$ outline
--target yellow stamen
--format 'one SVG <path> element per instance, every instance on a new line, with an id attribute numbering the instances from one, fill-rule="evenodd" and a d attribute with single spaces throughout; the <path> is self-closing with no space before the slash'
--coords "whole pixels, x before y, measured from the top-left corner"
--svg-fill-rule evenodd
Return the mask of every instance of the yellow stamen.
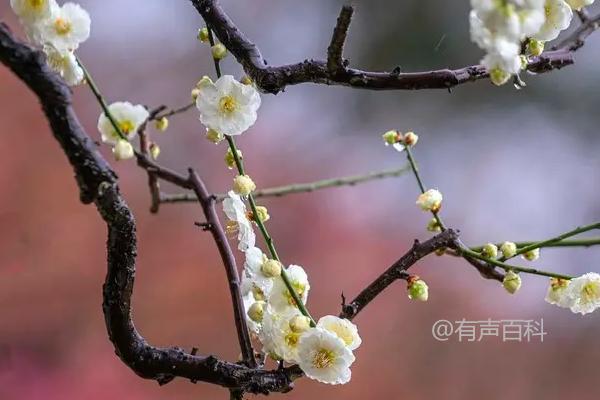
<path id="1" fill-rule="evenodd" d="M 330 367 L 335 360 L 335 355 L 333 351 L 326 349 L 321 349 L 316 352 L 313 358 L 313 365 L 317 368 L 321 369 Z"/>
<path id="2" fill-rule="evenodd" d="M 54 28 L 57 34 L 62 35 L 66 35 L 71 31 L 72 27 L 72 26 L 71 22 L 63 19 L 59 17 L 55 20 L 54 24 Z"/>
<path id="3" fill-rule="evenodd" d="M 219 107 L 221 112 L 227 114 L 229 114 L 235 111 L 237 107 L 237 103 L 234 97 L 228 95 L 221 98 L 219 102 Z"/>

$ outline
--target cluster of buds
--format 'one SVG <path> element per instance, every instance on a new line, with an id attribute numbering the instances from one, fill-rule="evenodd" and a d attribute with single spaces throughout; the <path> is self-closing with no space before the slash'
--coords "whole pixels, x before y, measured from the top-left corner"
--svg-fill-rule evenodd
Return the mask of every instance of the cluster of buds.
<path id="1" fill-rule="evenodd" d="M 384 133 L 382 137 L 386 146 L 392 145 L 396 150 L 400 151 L 404 150 L 406 146 L 412 147 L 416 145 L 418 141 L 419 137 L 414 132 L 410 131 L 403 134 L 395 130 L 391 130 Z"/>

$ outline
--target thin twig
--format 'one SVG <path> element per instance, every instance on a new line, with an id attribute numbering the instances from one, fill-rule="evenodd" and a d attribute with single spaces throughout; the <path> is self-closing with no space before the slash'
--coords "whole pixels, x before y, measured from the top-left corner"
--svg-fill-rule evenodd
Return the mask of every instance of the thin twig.
<path id="1" fill-rule="evenodd" d="M 191 109 L 195 106 L 195 102 L 192 102 L 188 104 L 179 108 L 168 110 L 167 110 L 152 117 L 152 120 L 159 120 L 165 117 L 167 118 L 173 116 L 183 113 Z"/>
<path id="2" fill-rule="evenodd" d="M 280 197 L 292 194 L 306 193 L 324 189 L 346 186 L 353 186 L 372 181 L 381 179 L 401 176 L 410 170 L 409 165 L 400 168 L 378 171 L 365 174 L 342 177 L 326 179 L 312 182 L 286 185 L 256 190 L 253 194 L 255 198 L 270 197 Z M 193 202 L 197 201 L 196 195 L 190 193 L 172 194 L 167 194 L 161 193 L 160 201 L 163 203 L 170 203 Z M 224 194 L 217 194 L 217 201 L 221 201 L 227 196 Z"/>

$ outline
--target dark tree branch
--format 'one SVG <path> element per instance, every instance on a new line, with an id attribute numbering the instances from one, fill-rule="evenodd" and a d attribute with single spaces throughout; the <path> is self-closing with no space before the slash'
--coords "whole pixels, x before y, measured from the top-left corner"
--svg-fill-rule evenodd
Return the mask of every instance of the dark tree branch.
<path id="1" fill-rule="evenodd" d="M 343 51 L 344 46 L 354 10 L 352 6 L 348 5 L 342 6 L 342 8 L 338 17 L 336 26 L 335 26 L 330 44 L 327 52 L 328 56 L 327 61 L 327 67 L 329 74 L 334 75 L 344 70 Z"/>
<path id="2" fill-rule="evenodd" d="M 485 78 L 489 76 L 483 65 L 474 65 L 454 70 L 445 69 L 423 72 L 401 73 L 393 72 L 372 72 L 344 67 L 331 74 L 330 66 L 335 66 L 339 59 L 338 55 L 342 48 L 334 46 L 334 58 L 329 54 L 331 62 L 318 60 L 305 60 L 298 63 L 274 67 L 268 66 L 257 46 L 242 33 L 224 11 L 217 0 L 190 0 L 219 40 L 224 44 L 242 66 L 245 71 L 264 92 L 275 94 L 285 89 L 286 86 L 310 82 L 320 84 L 337 85 L 376 90 L 448 89 L 461 84 Z M 533 57 L 528 66 L 529 71 L 537 73 L 548 72 L 574 63 L 573 54 L 576 48 L 562 47 L 558 50 L 547 52 L 538 57 Z M 350 21 L 351 12 L 345 7 L 340 14 L 336 31 L 344 32 Z M 338 43 L 341 36 L 334 35 L 332 42 Z"/>
<path id="3" fill-rule="evenodd" d="M 290 390 L 292 381 L 302 375 L 298 368 L 269 371 L 260 370 L 220 360 L 212 356 L 200 356 L 189 354 L 177 347 L 161 348 L 151 346 L 136 330 L 131 317 L 131 301 L 135 272 L 135 260 L 137 253 L 134 217 L 120 193 L 114 172 L 98 152 L 94 143 L 81 126 L 71 106 L 71 91 L 61 78 L 47 67 L 43 53 L 16 40 L 5 24 L 0 24 L 0 61 L 15 73 L 38 97 L 55 136 L 73 167 L 81 195 L 81 201 L 86 204 L 94 202 L 108 229 L 108 270 L 103 292 L 104 298 L 103 306 L 108 333 L 118 355 L 126 365 L 142 377 L 156 380 L 162 384 L 167 383 L 175 377 L 182 377 L 195 381 L 203 381 L 246 392 L 255 393 L 284 392 Z M 184 187 L 201 191 L 197 178 L 187 178 L 158 166 L 145 155 L 138 153 L 138 163 L 152 170 L 159 177 L 165 178 Z M 211 230 L 216 231 L 220 226 L 211 221 Z M 235 276 L 229 270 L 230 282 L 235 281 Z M 216 215 L 213 209 L 206 218 L 212 218 Z M 223 251 L 224 245 L 220 244 L 219 250 Z M 245 325 L 245 318 L 240 319 Z"/>
<path id="4" fill-rule="evenodd" d="M 600 14 L 594 17 L 590 17 L 584 9 L 579 14 L 582 24 L 558 44 L 552 48 L 553 50 L 558 49 L 566 49 L 572 52 L 576 51 L 584 45 L 586 39 L 596 30 L 600 27 Z"/>
<path id="5" fill-rule="evenodd" d="M 424 257 L 440 249 L 447 248 L 455 248 L 459 245 L 457 232 L 451 229 L 449 229 L 422 243 L 416 240 L 412 248 L 369 285 L 351 302 L 347 304 L 344 302 L 340 316 L 342 318 L 352 319 L 367 305 L 389 286 L 398 279 L 406 279 L 408 275 L 406 271 Z"/>
<path id="6" fill-rule="evenodd" d="M 148 122 L 152 120 L 167 107 L 161 106 L 156 109 L 151 111 L 146 121 L 142 124 L 138 130 L 140 148 L 140 152 L 146 156 L 148 156 L 150 151 L 150 144 L 146 130 Z M 148 184 L 151 197 L 150 213 L 156 213 L 159 211 L 160 203 L 160 188 L 158 179 L 154 173 L 148 171 Z"/>

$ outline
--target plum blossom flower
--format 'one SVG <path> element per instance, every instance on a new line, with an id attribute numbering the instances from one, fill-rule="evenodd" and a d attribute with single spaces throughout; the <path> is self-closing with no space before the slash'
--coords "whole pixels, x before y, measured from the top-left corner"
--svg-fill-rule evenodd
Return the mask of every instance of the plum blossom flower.
<path id="1" fill-rule="evenodd" d="M 254 285 L 261 289 L 265 293 L 270 293 L 273 286 L 273 281 L 278 278 L 281 273 L 281 264 L 277 261 L 268 259 L 258 247 L 250 247 L 245 252 L 246 260 L 244 266 L 244 272 L 248 278 L 252 281 Z M 278 274 L 275 270 L 279 268 Z"/>
<path id="2" fill-rule="evenodd" d="M 255 123 L 257 116 L 257 111 L 261 103 L 260 96 L 255 88 L 251 85 L 245 85 L 237 81 L 230 75 L 224 75 L 215 82 L 210 81 L 206 81 L 199 90 L 196 100 L 196 105 L 200 113 L 200 121 L 208 128 L 229 136 L 240 135 Z"/>
<path id="3" fill-rule="evenodd" d="M 283 279 L 274 279 L 272 289 L 269 300 L 271 305 L 276 311 L 281 312 L 285 311 L 288 308 L 296 308 L 297 306 Z M 310 286 L 307 275 L 303 268 L 297 265 L 291 265 L 286 270 L 289 281 L 303 303 L 306 303 Z"/>
<path id="4" fill-rule="evenodd" d="M 252 224 L 248 217 L 245 204 L 239 195 L 232 191 L 228 191 L 228 197 L 223 200 L 223 209 L 229 220 L 226 228 L 228 233 L 233 234 L 237 233 L 237 237 L 239 242 L 238 247 L 239 250 L 244 251 L 255 246 L 256 236 L 252 226 Z"/>
<path id="5" fill-rule="evenodd" d="M 26 25 L 31 25 L 42 20 L 49 18 L 58 7 L 58 6 L 55 0 L 10 0 L 10 5 L 14 12 L 21 20 Z"/>
<path id="6" fill-rule="evenodd" d="M 133 105 L 128 102 L 116 102 L 108 106 L 108 110 L 114 119 L 125 139 L 130 140 L 136 136 L 137 131 L 141 124 L 147 120 L 149 114 L 143 105 Z M 114 144 L 123 139 L 119 135 L 108 117 L 103 112 L 98 119 L 98 129 L 101 134 L 102 141 L 110 144 Z"/>
<path id="7" fill-rule="evenodd" d="M 573 302 L 571 298 L 567 294 L 567 289 L 570 283 L 570 280 L 557 278 L 551 278 L 551 282 L 548 288 L 547 294 L 544 300 L 550 304 L 556 305 L 563 308 L 570 308 Z"/>
<path id="8" fill-rule="evenodd" d="M 72 51 L 78 48 L 78 46 L 89 38 L 91 21 L 89 14 L 80 5 L 73 3 L 66 3 L 61 7 L 57 8 L 48 19 L 43 22 L 39 29 L 39 37 L 35 39 L 41 43 L 50 45 L 60 52 L 67 51 Z"/>
<path id="9" fill-rule="evenodd" d="M 306 332 L 300 337 L 298 345 L 298 364 L 307 377 L 328 384 L 344 384 L 350 381 L 351 377 L 350 367 L 355 359 L 351 351 L 342 340 L 335 334 L 322 328 L 313 328 Z"/>
<path id="10" fill-rule="evenodd" d="M 538 32 L 531 36 L 534 38 L 541 41 L 549 41 L 557 38 L 561 31 L 569 27 L 573 16 L 572 8 L 563 0 L 546 0 L 544 8 L 546 17 L 544 23 Z"/>
<path id="11" fill-rule="evenodd" d="M 84 78 L 84 72 L 78 63 L 74 54 L 70 51 L 60 52 L 49 46 L 44 46 L 44 52 L 46 53 L 48 65 L 62 77 L 68 85 L 73 86 L 77 85 L 83 82 Z"/>
<path id="12" fill-rule="evenodd" d="M 582 315 L 593 312 L 596 308 L 600 307 L 600 274 L 596 273 L 587 273 L 570 281 L 570 283 L 567 287 L 565 294 L 571 301 L 570 308 L 572 312 L 582 314 Z"/>
<path id="13" fill-rule="evenodd" d="M 422 210 L 427 211 L 431 211 L 435 212 L 440 209 L 443 198 L 442 193 L 435 189 L 430 189 L 418 196 L 416 203 Z"/>
<path id="14" fill-rule="evenodd" d="M 299 341 L 303 333 L 292 329 L 290 322 L 296 317 L 302 314 L 295 308 L 287 308 L 283 313 L 278 313 L 271 309 L 264 317 L 262 330 L 259 335 L 264 347 L 263 351 L 289 363 L 297 363 L 299 360 L 298 347 Z"/>

